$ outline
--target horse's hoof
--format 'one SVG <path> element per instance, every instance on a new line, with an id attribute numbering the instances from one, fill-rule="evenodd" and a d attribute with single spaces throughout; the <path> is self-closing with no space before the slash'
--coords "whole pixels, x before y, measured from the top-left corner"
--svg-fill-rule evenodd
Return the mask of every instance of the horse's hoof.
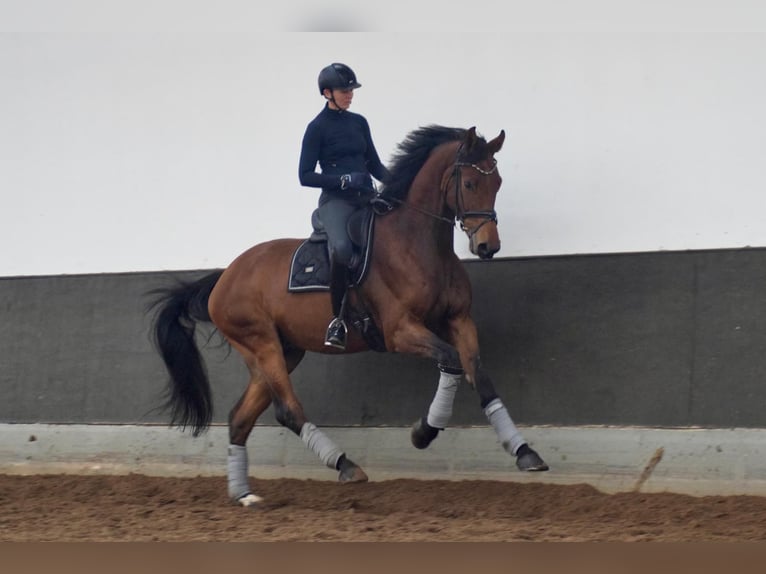
<path id="1" fill-rule="evenodd" d="M 545 471 L 549 470 L 549 467 L 538 454 L 525 443 L 517 450 L 516 455 L 517 459 L 516 464 L 519 470 L 524 471 Z"/>
<path id="2" fill-rule="evenodd" d="M 369 479 L 365 472 L 359 467 L 355 467 L 354 469 L 347 473 L 341 472 L 339 475 L 339 482 L 345 483 L 356 482 L 367 482 Z"/>
<path id="3" fill-rule="evenodd" d="M 343 457 L 340 464 L 338 481 L 342 483 L 359 482 L 368 482 L 368 477 L 362 469 L 346 457 Z"/>
<path id="4" fill-rule="evenodd" d="M 411 441 L 414 447 L 420 449 L 426 449 L 438 435 L 440 429 L 430 426 L 425 418 L 425 416 L 414 423 L 411 430 Z"/>
<path id="5" fill-rule="evenodd" d="M 239 505 L 245 507 L 251 507 L 258 506 L 264 499 L 258 496 L 251 493 L 249 493 L 234 501 Z"/>

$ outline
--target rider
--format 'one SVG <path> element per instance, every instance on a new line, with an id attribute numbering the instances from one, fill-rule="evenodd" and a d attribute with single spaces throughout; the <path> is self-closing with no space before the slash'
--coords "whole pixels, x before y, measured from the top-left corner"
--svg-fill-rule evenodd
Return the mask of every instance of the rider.
<path id="1" fill-rule="evenodd" d="M 331 269 L 330 291 L 334 318 L 328 326 L 324 345 L 345 350 L 347 327 L 340 315 L 349 280 L 348 268 L 353 254 L 353 247 L 347 231 L 347 222 L 352 213 L 369 201 L 376 194 L 371 175 L 385 184 L 390 180 L 390 173 L 382 163 L 374 146 L 367 120 L 361 115 L 348 111 L 355 89 L 361 86 L 351 68 L 341 63 L 332 63 L 321 70 L 318 79 L 319 92 L 327 100 L 323 109 L 308 125 L 303 138 L 299 166 L 300 185 L 322 189 L 318 203 L 319 217 L 323 224 L 328 237 Z M 315 171 L 318 162 L 322 172 Z"/>

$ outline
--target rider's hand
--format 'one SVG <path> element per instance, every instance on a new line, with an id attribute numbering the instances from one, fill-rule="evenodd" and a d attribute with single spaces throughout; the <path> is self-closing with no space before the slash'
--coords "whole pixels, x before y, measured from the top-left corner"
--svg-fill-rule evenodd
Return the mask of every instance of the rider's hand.
<path id="1" fill-rule="evenodd" d="M 348 174 L 342 175 L 340 179 L 341 183 L 341 190 L 353 189 L 362 190 L 373 189 L 371 177 L 367 173 L 361 172 L 353 172 Z"/>

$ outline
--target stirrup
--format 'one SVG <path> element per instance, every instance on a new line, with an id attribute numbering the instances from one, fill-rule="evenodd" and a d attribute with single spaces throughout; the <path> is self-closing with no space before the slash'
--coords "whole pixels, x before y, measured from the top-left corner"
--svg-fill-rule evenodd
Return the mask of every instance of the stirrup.
<path id="1" fill-rule="evenodd" d="M 345 350 L 347 329 L 345 321 L 337 318 L 334 318 L 329 325 L 327 331 L 324 343 L 324 345 L 342 350 Z"/>

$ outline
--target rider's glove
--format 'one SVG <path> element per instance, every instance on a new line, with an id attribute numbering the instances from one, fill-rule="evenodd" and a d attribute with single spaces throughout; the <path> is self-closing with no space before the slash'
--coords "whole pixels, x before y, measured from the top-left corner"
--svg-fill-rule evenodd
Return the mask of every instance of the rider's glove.
<path id="1" fill-rule="evenodd" d="M 341 190 L 355 189 L 360 190 L 373 189 L 371 177 L 367 173 L 361 172 L 353 172 L 341 176 L 340 183 Z"/>

